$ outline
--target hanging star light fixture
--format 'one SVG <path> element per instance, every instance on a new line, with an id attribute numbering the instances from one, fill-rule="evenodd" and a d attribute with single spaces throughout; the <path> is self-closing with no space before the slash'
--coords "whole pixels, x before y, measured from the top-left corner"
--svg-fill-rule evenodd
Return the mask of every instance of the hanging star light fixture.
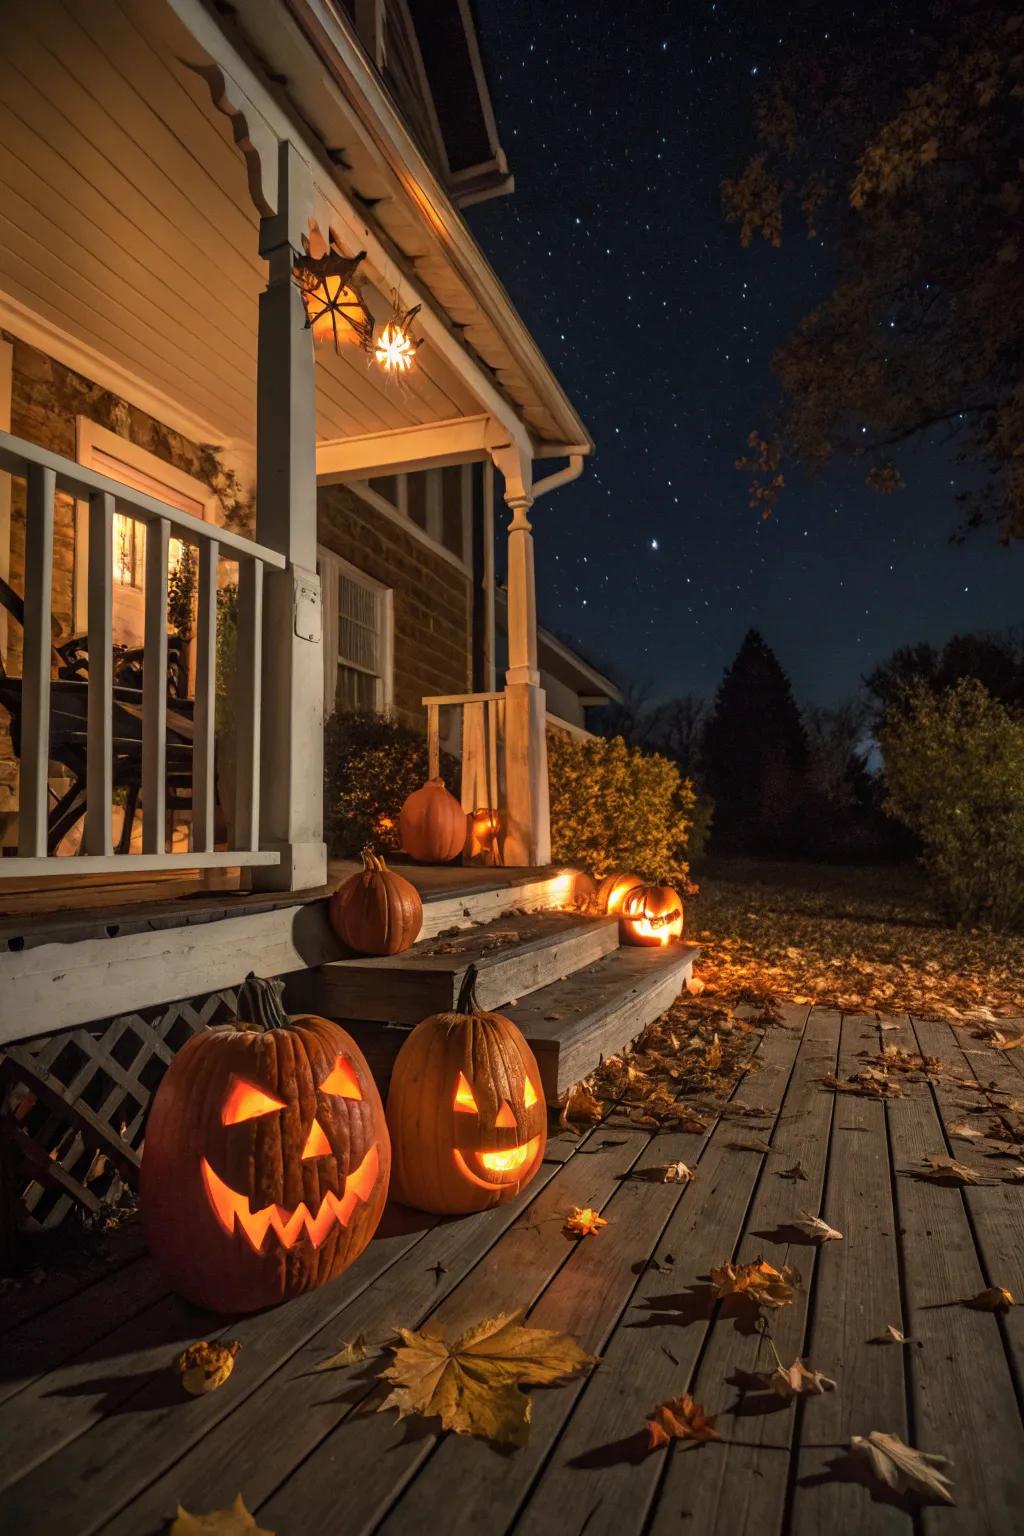
<path id="1" fill-rule="evenodd" d="M 344 346 L 355 346 L 369 352 L 373 341 L 373 324 L 356 280 L 356 273 L 366 254 L 365 250 L 350 258 L 328 246 L 315 222 L 310 220 L 310 237 L 303 237 L 304 253 L 295 259 L 292 274 L 301 292 L 306 312 L 306 328 L 312 330 L 314 342 L 319 345 L 331 341 L 340 354 Z"/>
<path id="2" fill-rule="evenodd" d="M 418 304 L 403 313 L 396 290 L 393 296 L 393 315 L 379 333 L 374 348 L 374 355 L 377 362 L 387 373 L 399 376 L 411 370 L 421 341 L 413 337 L 411 329 L 412 323 L 422 306 Z"/>

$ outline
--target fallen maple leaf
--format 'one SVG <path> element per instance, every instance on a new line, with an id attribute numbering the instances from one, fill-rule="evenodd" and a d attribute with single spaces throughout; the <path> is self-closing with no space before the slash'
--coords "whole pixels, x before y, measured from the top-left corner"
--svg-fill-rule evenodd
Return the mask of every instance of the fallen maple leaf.
<path id="1" fill-rule="evenodd" d="M 992 1286 L 983 1290 L 973 1297 L 965 1300 L 962 1304 L 973 1309 L 992 1312 L 1001 1311 L 1005 1312 L 1015 1305 L 1015 1299 L 1012 1292 L 1006 1288 L 997 1286 Z"/>
<path id="2" fill-rule="evenodd" d="M 894 1343 L 904 1344 L 913 1342 L 913 1340 L 894 1325 L 887 1324 L 884 1333 L 871 1342 L 883 1344 Z"/>
<path id="3" fill-rule="evenodd" d="M 792 1225 L 807 1235 L 819 1241 L 841 1240 L 844 1236 L 841 1232 L 831 1226 L 821 1218 L 806 1211 L 801 1211 L 800 1216 Z"/>
<path id="4" fill-rule="evenodd" d="M 698 977 L 690 976 L 685 983 L 685 990 L 692 995 L 700 995 L 705 989 L 705 983 Z"/>
<path id="5" fill-rule="evenodd" d="M 719 1440 L 720 1436 L 714 1426 L 718 1415 L 708 1415 L 702 1406 L 696 1403 L 688 1392 L 659 1405 L 647 1418 L 648 1439 L 648 1449 L 652 1450 L 668 1445 L 676 1439 L 702 1441 Z"/>
<path id="6" fill-rule="evenodd" d="M 803 1168 L 802 1163 L 798 1160 L 791 1168 L 778 1171 L 778 1176 L 795 1181 L 807 1181 L 809 1176 Z"/>
<path id="7" fill-rule="evenodd" d="M 867 1461 L 870 1470 L 881 1482 L 898 1493 L 910 1493 L 925 1501 L 954 1504 L 950 1483 L 940 1469 L 949 1465 L 949 1459 L 945 1456 L 926 1453 L 909 1446 L 895 1435 L 873 1430 L 866 1436 L 851 1436 L 850 1447 L 852 1454 Z"/>
<path id="8" fill-rule="evenodd" d="M 694 1171 L 681 1161 L 677 1161 L 668 1164 L 661 1170 L 662 1182 L 667 1183 L 687 1183 L 695 1177 Z"/>
<path id="9" fill-rule="evenodd" d="M 779 1307 L 793 1303 L 795 1287 L 801 1285 L 801 1276 L 795 1268 L 785 1265 L 781 1271 L 762 1260 L 742 1265 L 734 1265 L 730 1262 L 710 1270 L 710 1281 L 717 1299 L 732 1295 L 745 1295 L 756 1304 L 771 1307 Z"/>
<path id="10" fill-rule="evenodd" d="M 966 1122 L 957 1122 L 949 1125 L 948 1129 L 950 1136 L 971 1141 L 983 1138 L 985 1133 L 977 1129 Z"/>
<path id="11" fill-rule="evenodd" d="M 762 1139 L 754 1138 L 738 1138 L 726 1142 L 727 1149 L 756 1152 L 763 1154 L 770 1154 L 773 1150 L 771 1146 Z"/>
<path id="12" fill-rule="evenodd" d="M 796 1359 L 788 1368 L 780 1363 L 772 1373 L 770 1379 L 771 1389 L 779 1396 L 786 1400 L 805 1395 L 818 1395 L 835 1388 L 836 1382 L 822 1373 L 806 1367 L 800 1359 Z"/>
<path id="13" fill-rule="evenodd" d="M 601 1103 L 583 1082 L 572 1085 L 567 1091 L 561 1108 L 560 1123 L 564 1128 L 571 1123 L 596 1123 L 602 1119 L 604 1111 Z"/>
<path id="14" fill-rule="evenodd" d="M 972 1168 L 954 1159 L 936 1155 L 928 1155 L 923 1166 L 913 1171 L 916 1177 L 939 1182 L 956 1182 L 962 1184 L 976 1185 L 993 1182 L 983 1178 Z"/>
<path id="15" fill-rule="evenodd" d="M 502 1314 L 472 1326 L 451 1343 L 445 1338 L 442 1324 L 429 1324 L 421 1331 L 398 1329 L 401 1342 L 392 1346 L 395 1361 L 381 1374 L 393 1387 L 380 1409 L 396 1408 L 400 1419 L 413 1414 L 439 1418 L 444 1429 L 504 1444 L 523 1445 L 528 1437 L 533 1402 L 519 1387 L 551 1384 L 576 1374 L 597 1362 L 569 1335 L 523 1326 L 521 1312 Z"/>
<path id="16" fill-rule="evenodd" d="M 183 1387 L 189 1394 L 198 1396 L 213 1391 L 225 1383 L 234 1368 L 234 1358 L 242 1346 L 238 1341 L 229 1341 L 223 1344 L 204 1341 L 197 1341 L 186 1348 L 176 1360 L 176 1367 Z"/>
<path id="17" fill-rule="evenodd" d="M 607 1220 L 599 1215 L 597 1211 L 592 1208 L 586 1208 L 574 1207 L 565 1221 L 563 1230 L 568 1234 L 577 1236 L 598 1235 L 601 1229 L 608 1225 Z"/>
<path id="18" fill-rule="evenodd" d="M 322 1360 L 314 1367 L 314 1371 L 318 1372 L 341 1369 L 345 1369 L 355 1364 L 366 1360 L 369 1352 L 364 1336 L 360 1334 L 350 1342 L 346 1342 L 338 1352 Z"/>
<path id="19" fill-rule="evenodd" d="M 189 1513 L 179 1504 L 176 1517 L 169 1528 L 168 1536 L 247 1536 L 274 1536 L 273 1532 L 257 1526 L 255 1520 L 244 1504 L 241 1494 L 237 1494 L 231 1509 L 216 1510 L 196 1515 Z"/>
<path id="20" fill-rule="evenodd" d="M 990 1041 L 993 1047 L 1004 1052 L 1016 1049 L 1024 1046 L 1024 1032 L 1008 1038 L 999 1031 L 995 1030 Z"/>

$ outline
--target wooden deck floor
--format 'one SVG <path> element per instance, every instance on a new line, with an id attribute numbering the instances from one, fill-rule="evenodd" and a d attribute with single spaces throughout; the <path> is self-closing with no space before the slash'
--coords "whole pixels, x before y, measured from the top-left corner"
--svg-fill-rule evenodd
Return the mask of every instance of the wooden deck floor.
<path id="1" fill-rule="evenodd" d="M 616 1114 L 581 1138 L 557 1136 L 539 1176 L 517 1205 L 451 1223 L 397 1213 L 358 1264 L 334 1284 L 271 1313 L 223 1325 L 167 1296 L 146 1257 L 127 1255 L 118 1269 L 74 1292 L 63 1280 L 0 1299 L 0 1502 L 5 1528 L 25 1536 L 145 1536 L 162 1530 L 180 1502 L 193 1512 L 226 1507 L 240 1491 L 262 1528 L 287 1536 L 314 1531 L 519 1533 L 523 1536 L 837 1532 L 1007 1534 L 1020 1530 L 1024 1495 L 1024 1306 L 998 1316 L 959 1304 L 992 1283 L 1024 1296 L 1024 1186 L 1004 1180 L 1012 1162 L 990 1156 L 994 1144 L 950 1138 L 950 1126 L 1024 1096 L 1024 1073 L 1016 1058 L 941 1024 L 906 1021 L 881 1033 L 873 1020 L 791 1009 L 759 1046 L 761 1069 L 742 1080 L 734 1098 L 764 1112 L 749 1118 L 721 1117 L 704 1135 L 654 1134 Z M 311 1367 L 360 1334 L 371 1342 L 435 1316 L 453 1328 L 523 1306 L 535 1326 L 569 1331 L 602 1360 L 589 1377 L 536 1393 L 529 1445 L 511 1454 L 378 1412 L 377 1359 L 342 1373 L 313 1373 Z M 749 1316 L 710 1299 L 709 1268 L 760 1256 L 804 1275 L 795 1303 L 769 1315 L 775 1346 L 786 1363 L 799 1354 L 839 1384 L 833 1392 L 791 1404 L 745 1386 L 746 1374 L 766 1366 L 765 1347 Z M 844 1453 L 850 1437 L 878 1428 L 950 1459 L 956 1507 L 917 1508 L 866 1486 Z M 943 1058 L 944 1071 L 887 1103 L 833 1092 L 819 1081 L 828 1072 L 854 1073 L 884 1041 Z M 689 1389 L 717 1420 L 723 1443 L 646 1453 L 644 1418 L 658 1402 Z M 169 1365 L 184 1343 L 217 1332 L 243 1343 L 231 1381 L 207 1398 L 184 1400 Z M 954 1155 L 996 1182 L 961 1188 L 918 1180 L 912 1172 L 928 1154 Z M 561 1219 L 576 1204 L 600 1207 L 609 1224 L 597 1238 L 567 1240 Z M 822 1213 L 845 1237 L 818 1248 L 791 1226 L 801 1208 Z M 697 1172 L 685 1188 L 629 1175 L 681 1157 Z M 878 1344 L 891 1324 L 914 1342 Z M 807 1181 L 781 1176 L 799 1160 Z M 769 1153 L 740 1144 L 765 1139 Z"/>

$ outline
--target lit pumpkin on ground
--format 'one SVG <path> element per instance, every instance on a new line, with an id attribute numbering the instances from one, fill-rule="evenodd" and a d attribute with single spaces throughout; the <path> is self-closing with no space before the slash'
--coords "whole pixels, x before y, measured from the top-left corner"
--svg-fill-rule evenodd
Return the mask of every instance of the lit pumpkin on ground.
<path id="1" fill-rule="evenodd" d="M 248 1312 L 278 1303 L 326 1283 L 349 1266 L 373 1237 L 387 1197 L 391 1149 L 382 1103 L 366 1062 L 352 1038 L 334 1022 L 314 1016 L 287 1017 L 280 1002 L 279 985 L 250 978 L 239 1001 L 253 1021 L 196 1034 L 176 1055 L 154 1097 L 147 1125 L 141 1170 L 140 1208 L 150 1252 L 174 1289 L 187 1300 L 219 1312 Z"/>
<path id="2" fill-rule="evenodd" d="M 632 890 L 644 884 L 640 875 L 625 873 L 627 874 L 609 875 L 603 879 L 597 889 L 597 900 L 601 911 L 610 914 L 616 914 L 620 912 L 626 897 Z"/>
<path id="3" fill-rule="evenodd" d="M 331 897 L 328 910 L 332 927 L 342 941 L 357 953 L 379 956 L 401 953 L 417 941 L 422 925 L 422 901 L 416 888 L 404 877 L 388 869 L 381 857 L 364 850 L 362 871 L 350 877 L 338 887 Z"/>
<path id="4" fill-rule="evenodd" d="M 454 1011 L 431 1016 L 416 1026 L 400 1050 L 393 1069 L 387 1109 L 394 1156 L 391 1193 L 397 1200 L 428 1212 L 453 1215 L 481 1211 L 510 1200 L 535 1176 L 546 1147 L 547 1116 L 536 1059 L 521 1032 L 506 1016 L 481 1010 L 475 1000 L 476 971 L 469 967 Z"/>
<path id="5" fill-rule="evenodd" d="M 467 839 L 467 816 L 460 803 L 448 790 L 442 778 L 434 778 L 408 796 L 402 806 L 399 819 L 400 840 L 403 851 L 419 863 L 448 863 L 462 852 Z"/>
<path id="6" fill-rule="evenodd" d="M 682 900 L 672 887 L 649 884 L 635 887 L 626 894 L 620 912 L 620 929 L 623 937 L 628 944 L 655 946 L 668 944 L 672 939 L 680 937 L 683 931 L 684 916 Z"/>

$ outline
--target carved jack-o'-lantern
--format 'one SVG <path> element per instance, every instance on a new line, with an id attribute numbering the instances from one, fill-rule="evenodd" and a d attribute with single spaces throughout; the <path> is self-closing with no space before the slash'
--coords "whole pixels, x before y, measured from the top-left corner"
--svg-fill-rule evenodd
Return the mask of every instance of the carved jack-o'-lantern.
<path id="1" fill-rule="evenodd" d="M 218 1311 L 246 1312 L 274 1304 L 325 1283 L 351 1264 L 373 1236 L 386 1201 L 391 1151 L 382 1104 L 365 1059 L 350 1036 L 328 1019 L 284 1014 L 276 985 L 250 978 L 242 996 L 254 1022 L 199 1033 L 175 1056 L 155 1096 L 147 1125 L 141 1172 L 141 1208 L 149 1249 L 175 1289 L 189 1300 Z"/>
<path id="2" fill-rule="evenodd" d="M 601 911 L 612 915 L 620 913 L 624 902 L 628 894 L 643 883 L 640 875 L 625 873 L 605 877 L 598 886 L 597 895 L 598 906 Z"/>
<path id="3" fill-rule="evenodd" d="M 669 886 L 639 885 L 626 894 L 620 912 L 620 928 L 623 937 L 628 944 L 655 946 L 665 945 L 682 934 L 684 918 L 682 901 L 677 892 Z"/>
<path id="4" fill-rule="evenodd" d="M 547 1114 L 536 1060 L 520 1030 L 502 1014 L 482 1012 L 475 1000 L 476 967 L 469 967 L 454 1012 L 431 1016 L 416 1026 L 398 1054 L 392 1075 L 387 1111 L 394 1155 L 392 1194 L 402 1202 L 437 1214 L 460 1214 L 483 1210 L 512 1199 L 539 1170 L 546 1143 Z"/>

